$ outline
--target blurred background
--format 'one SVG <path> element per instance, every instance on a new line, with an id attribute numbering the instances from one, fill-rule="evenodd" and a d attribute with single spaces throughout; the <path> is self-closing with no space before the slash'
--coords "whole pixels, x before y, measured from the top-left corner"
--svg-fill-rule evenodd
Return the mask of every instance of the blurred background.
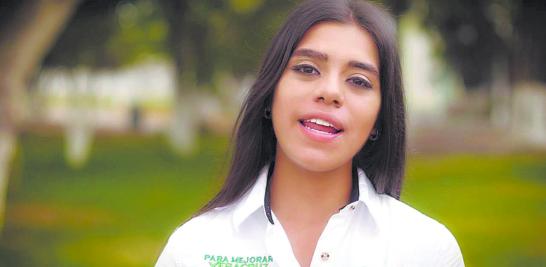
<path id="1" fill-rule="evenodd" d="M 231 130 L 244 95 L 252 83 L 267 45 L 290 11 L 300 1 L 282 0 L 1 0 L 0 10 L 0 266 L 152 266 L 172 231 L 208 200 L 218 189 L 228 166 Z M 408 112 L 409 136 L 408 167 L 402 200 L 445 224 L 456 236 L 468 266 L 546 266 L 546 96 L 546 1 L 504 0 L 384 0 L 383 4 L 397 17 Z"/>

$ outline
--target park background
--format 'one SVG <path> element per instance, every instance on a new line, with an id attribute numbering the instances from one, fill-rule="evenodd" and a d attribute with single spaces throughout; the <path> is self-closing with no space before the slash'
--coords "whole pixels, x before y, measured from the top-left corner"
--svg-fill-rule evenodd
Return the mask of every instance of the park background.
<path id="1" fill-rule="evenodd" d="M 171 232 L 207 201 L 218 190 L 229 163 L 230 134 L 243 97 L 252 83 L 263 54 L 272 37 L 298 0 L 2 0 L 0 8 L 0 266 L 152 266 Z M 467 266 L 546 266 L 546 71 L 546 2 L 518 0 L 384 0 L 383 4 L 395 15 L 399 26 L 399 42 L 404 74 L 408 115 L 408 166 L 401 199 L 446 225 L 457 238 Z"/>

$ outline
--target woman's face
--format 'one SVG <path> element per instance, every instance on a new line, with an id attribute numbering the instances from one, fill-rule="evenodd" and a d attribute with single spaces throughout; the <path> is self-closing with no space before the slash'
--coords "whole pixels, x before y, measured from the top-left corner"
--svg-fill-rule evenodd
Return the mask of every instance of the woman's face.
<path id="1" fill-rule="evenodd" d="M 272 119 L 277 142 L 277 160 L 287 160 L 309 171 L 321 172 L 332 171 L 342 167 L 350 166 L 353 156 L 361 149 L 373 128 L 380 108 L 381 100 L 378 51 L 370 34 L 355 24 L 345 24 L 334 22 L 323 22 L 317 24 L 308 30 L 295 50 L 277 85 L 272 103 Z"/>

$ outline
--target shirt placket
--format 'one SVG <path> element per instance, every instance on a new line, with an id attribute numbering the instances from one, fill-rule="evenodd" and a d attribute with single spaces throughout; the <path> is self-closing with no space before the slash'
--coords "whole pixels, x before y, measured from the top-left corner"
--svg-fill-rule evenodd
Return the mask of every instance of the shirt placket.
<path id="1" fill-rule="evenodd" d="M 273 258 L 273 266 L 292 267 L 300 267 L 300 266 L 292 251 L 290 242 L 282 226 L 278 221 L 274 215 L 273 216 L 275 224 L 268 223 L 265 240 L 266 246 L 268 252 Z"/>
<path id="2" fill-rule="evenodd" d="M 317 243 L 310 267 L 329 266 L 339 266 L 343 261 L 343 241 L 348 233 L 349 226 L 356 212 L 357 203 L 351 203 L 330 218 Z"/>

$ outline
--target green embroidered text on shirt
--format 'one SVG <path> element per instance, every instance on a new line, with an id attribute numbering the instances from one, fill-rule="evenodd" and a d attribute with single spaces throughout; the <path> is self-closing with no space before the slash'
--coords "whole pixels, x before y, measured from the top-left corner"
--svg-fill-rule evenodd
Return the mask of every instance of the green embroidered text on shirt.
<path id="1" fill-rule="evenodd" d="M 268 267 L 273 261 L 272 256 L 245 256 L 247 257 L 239 256 L 227 256 L 204 254 L 204 260 L 208 262 L 211 267 Z"/>

